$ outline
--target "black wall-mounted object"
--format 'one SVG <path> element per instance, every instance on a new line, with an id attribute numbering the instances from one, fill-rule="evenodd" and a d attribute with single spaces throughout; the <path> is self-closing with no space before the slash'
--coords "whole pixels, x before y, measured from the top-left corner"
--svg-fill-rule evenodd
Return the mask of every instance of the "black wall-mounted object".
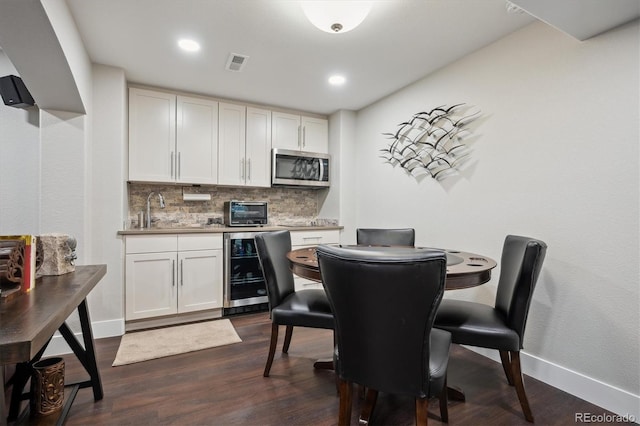
<path id="1" fill-rule="evenodd" d="M 2 97 L 5 105 L 21 108 L 29 107 L 35 104 L 34 100 L 21 78 L 13 75 L 7 75 L 9 76 L 0 77 L 0 94 Z"/>

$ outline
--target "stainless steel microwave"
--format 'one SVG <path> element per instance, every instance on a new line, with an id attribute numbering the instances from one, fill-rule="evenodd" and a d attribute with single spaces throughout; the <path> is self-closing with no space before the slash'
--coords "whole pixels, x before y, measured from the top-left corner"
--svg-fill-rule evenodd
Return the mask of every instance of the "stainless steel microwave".
<path id="1" fill-rule="evenodd" d="M 330 155 L 321 153 L 314 153 L 301 151 L 278 149 L 274 148 L 272 151 L 272 186 L 301 186 L 321 188 L 330 186 Z"/>
<path id="2" fill-rule="evenodd" d="M 268 224 L 267 202 L 261 201 L 240 201 L 232 200 L 224 203 L 224 221 L 226 226 L 259 226 Z"/>

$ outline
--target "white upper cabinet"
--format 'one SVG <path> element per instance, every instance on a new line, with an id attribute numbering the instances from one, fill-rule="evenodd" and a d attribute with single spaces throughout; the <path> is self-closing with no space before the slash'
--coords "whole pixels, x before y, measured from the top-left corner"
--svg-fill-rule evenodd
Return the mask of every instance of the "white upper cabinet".
<path id="1" fill-rule="evenodd" d="M 234 104 L 220 103 L 219 122 L 219 184 L 224 185 L 263 187 L 270 187 L 271 119 L 271 111 Z"/>
<path id="2" fill-rule="evenodd" d="M 138 88 L 129 88 L 129 181 L 168 183 L 201 184 L 216 184 L 234 186 L 271 187 L 271 148 L 275 148 L 322 153 L 328 153 L 328 120 L 319 118 L 280 112 L 239 104 L 222 102 L 198 96 L 185 96 L 167 92 Z"/>
<path id="3" fill-rule="evenodd" d="M 129 181 L 169 182 L 204 184 L 217 184 L 218 147 L 217 143 L 218 103 L 206 99 L 178 96 L 168 93 L 130 87 L 129 94 Z"/>
<path id="4" fill-rule="evenodd" d="M 176 134 L 175 127 L 176 95 L 140 89 L 133 88 L 129 89 L 129 181 L 150 181 L 165 182 L 174 180 L 174 162 Z"/>
<path id="5" fill-rule="evenodd" d="M 301 129 L 300 124 L 300 116 L 296 115 L 278 112 L 272 112 L 272 148 L 296 150 L 300 150 L 300 133 Z"/>
<path id="6" fill-rule="evenodd" d="M 272 112 L 272 144 L 273 148 L 305 151 L 323 153 L 328 153 L 328 120 L 280 112 Z"/>
<path id="7" fill-rule="evenodd" d="M 244 185 L 245 181 L 245 172 L 246 168 L 245 163 L 246 107 L 242 105 L 219 103 L 219 184 L 226 185 Z"/>
<path id="8" fill-rule="evenodd" d="M 325 153 L 329 153 L 328 140 L 328 121 L 329 120 L 303 116 L 301 117 L 302 139 L 302 150 L 312 152 Z"/>
<path id="9" fill-rule="evenodd" d="M 246 142 L 246 158 L 247 164 L 246 185 L 256 187 L 271 187 L 271 170 L 272 122 L 271 111 L 257 108 L 247 107 Z"/>
<path id="10" fill-rule="evenodd" d="M 217 184 L 218 168 L 218 102 L 205 99 L 177 96 L 177 144 L 176 171 L 175 176 L 177 182 L 196 184 Z"/>

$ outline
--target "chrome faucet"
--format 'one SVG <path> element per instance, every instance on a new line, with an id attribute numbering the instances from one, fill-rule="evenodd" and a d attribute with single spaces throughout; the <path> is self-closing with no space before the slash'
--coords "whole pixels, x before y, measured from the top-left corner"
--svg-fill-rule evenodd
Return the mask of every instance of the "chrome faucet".
<path id="1" fill-rule="evenodd" d="M 151 192 L 148 196 L 147 198 L 146 207 L 146 226 L 147 228 L 151 228 L 151 222 L 150 205 L 150 201 L 155 192 Z M 159 200 L 160 204 L 160 208 L 165 208 L 165 204 L 163 195 L 161 193 L 157 193 Z"/>

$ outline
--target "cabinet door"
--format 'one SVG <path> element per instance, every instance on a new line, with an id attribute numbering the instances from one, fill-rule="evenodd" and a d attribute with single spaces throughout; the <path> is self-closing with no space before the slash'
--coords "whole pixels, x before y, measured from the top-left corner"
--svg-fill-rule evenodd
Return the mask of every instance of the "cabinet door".
<path id="1" fill-rule="evenodd" d="M 126 255 L 125 268 L 126 295 L 125 304 L 125 320 L 131 320 L 147 318 L 173 314 L 177 313 L 176 258 L 176 252 L 170 253 L 151 253 Z"/>
<path id="2" fill-rule="evenodd" d="M 190 312 L 207 309 L 219 308 L 223 306 L 223 269 L 222 250 L 202 250 L 196 251 L 178 252 L 178 259 L 179 264 L 178 273 L 178 313 Z"/>
<path id="3" fill-rule="evenodd" d="M 309 117 L 305 117 L 303 116 L 301 120 L 302 132 L 302 150 L 305 151 L 323 153 L 328 153 L 328 120 Z"/>
<path id="4" fill-rule="evenodd" d="M 245 141 L 246 107 L 240 105 L 219 103 L 219 176 L 218 183 L 225 185 L 244 185 L 246 173 L 245 154 Z"/>
<path id="5" fill-rule="evenodd" d="M 204 184 L 216 184 L 218 175 L 217 171 L 218 163 L 218 103 L 210 100 L 177 96 L 177 131 L 176 180 L 181 183 Z"/>
<path id="6" fill-rule="evenodd" d="M 132 88 L 129 91 L 129 180 L 136 181 L 171 182 L 175 180 L 175 113 L 176 95 L 142 89 Z"/>
<path id="7" fill-rule="evenodd" d="M 339 243 L 340 234 L 340 230 L 313 230 L 309 231 L 291 231 L 292 248 L 295 249 L 304 247 L 315 246 L 321 244 L 335 244 Z M 298 276 L 294 276 L 294 287 L 296 291 L 307 289 L 324 289 L 321 283 L 306 279 Z"/>
<path id="8" fill-rule="evenodd" d="M 296 150 L 300 150 L 300 134 L 301 130 L 300 123 L 300 116 L 281 112 L 272 112 L 272 144 L 273 148 Z"/>
<path id="9" fill-rule="evenodd" d="M 267 110 L 248 107 L 247 112 L 246 137 L 246 177 L 245 181 L 248 186 L 259 187 L 271 187 L 271 181 L 271 111 Z"/>

